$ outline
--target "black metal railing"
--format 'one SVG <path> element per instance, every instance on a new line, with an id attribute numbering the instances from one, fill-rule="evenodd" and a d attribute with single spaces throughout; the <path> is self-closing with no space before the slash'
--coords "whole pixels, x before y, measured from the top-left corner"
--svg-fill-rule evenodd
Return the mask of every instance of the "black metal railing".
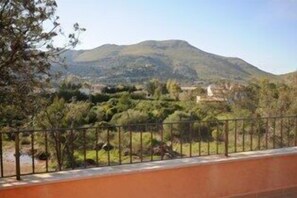
<path id="1" fill-rule="evenodd" d="M 104 126 L 83 128 L 61 128 L 42 130 L 29 130 L 19 129 L 0 133 L 0 177 L 6 177 L 16 176 L 19 181 L 22 175 L 51 172 L 83 168 L 106 166 L 137 163 L 160 160 L 165 160 L 189 157 L 193 157 L 209 155 L 223 155 L 227 156 L 231 153 L 259 150 L 263 150 L 297 146 L 297 116 L 270 117 L 250 119 L 235 119 L 200 121 L 184 121 L 168 123 L 156 123 L 134 124 L 122 126 L 112 126 L 108 125 Z"/>

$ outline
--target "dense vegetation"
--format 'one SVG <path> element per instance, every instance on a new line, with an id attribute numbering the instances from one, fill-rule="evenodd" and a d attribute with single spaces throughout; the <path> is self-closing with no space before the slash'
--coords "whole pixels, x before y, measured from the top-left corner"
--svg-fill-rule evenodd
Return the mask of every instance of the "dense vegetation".
<path id="1" fill-rule="evenodd" d="M 196 103 L 195 98 L 198 95 L 205 95 L 206 91 L 201 87 L 197 87 L 196 90 L 182 92 L 179 84 L 175 81 L 170 80 L 166 83 L 156 80 L 152 80 L 139 90 L 134 86 L 122 86 L 106 87 L 102 89 L 102 93 L 93 95 L 87 95 L 79 91 L 82 85 L 69 82 L 64 82 L 56 93 L 42 93 L 36 94 L 35 103 L 36 107 L 34 112 L 27 116 L 22 116 L 21 110 L 12 105 L 5 106 L 1 112 L 1 118 L 0 122 L 2 127 L 35 127 L 49 128 L 72 127 L 93 126 L 103 122 L 116 125 L 124 125 L 136 123 L 153 122 L 160 122 L 174 120 L 174 115 L 181 114 L 180 119 L 187 116 L 194 120 L 203 120 L 211 118 L 232 118 L 255 117 L 262 117 L 280 115 L 295 115 L 297 112 L 297 104 L 295 98 L 297 94 L 296 88 L 296 84 L 291 84 L 273 83 L 266 80 L 256 82 L 252 82 L 245 86 L 240 86 L 227 93 L 222 93 L 221 97 L 227 99 L 223 102 L 206 102 Z"/>
<path id="2" fill-rule="evenodd" d="M 216 148 L 222 150 L 222 145 L 217 143 L 225 141 L 218 129 L 220 120 L 232 118 L 256 118 L 285 115 L 297 115 L 297 103 L 295 99 L 297 92 L 296 84 L 277 84 L 265 80 L 257 82 L 252 82 L 245 86 L 239 86 L 227 93 L 222 94 L 226 101 L 216 102 L 206 102 L 196 103 L 194 96 L 198 94 L 203 96 L 207 92 L 200 87 L 183 94 L 177 82 L 170 80 L 166 83 L 155 80 L 151 80 L 142 88 L 129 85 L 121 85 L 113 87 L 106 87 L 102 89 L 102 93 L 94 95 L 85 95 L 78 90 L 84 85 L 71 82 L 64 82 L 60 87 L 57 93 L 37 94 L 36 101 L 36 111 L 27 117 L 21 117 L 18 111 L 11 106 L 6 106 L 5 111 L 1 111 L 1 128 L 3 132 L 8 132 L 15 128 L 53 129 L 49 135 L 49 146 L 53 149 L 49 154 L 44 154 L 44 136 L 36 134 L 39 149 L 37 156 L 51 156 L 54 167 L 59 168 L 83 165 L 84 148 L 87 149 L 87 157 L 90 163 L 95 163 L 96 155 L 98 155 L 102 166 L 109 161 L 114 162 L 122 157 L 123 163 L 131 161 L 131 156 L 148 158 L 153 153 L 153 159 L 164 157 L 160 149 L 169 143 L 169 147 L 165 146 L 168 158 L 173 158 L 180 155 L 179 149 L 189 150 L 190 142 L 195 141 L 201 142 L 191 149 L 195 152 L 215 152 Z M 96 140 L 94 128 L 84 131 L 78 129 L 73 130 L 66 130 L 62 128 L 77 128 L 79 127 L 98 127 L 102 129 Z M 162 135 L 156 127 L 148 128 L 144 125 L 135 125 L 144 123 L 158 123 L 162 128 Z M 206 125 L 188 125 L 187 121 L 211 121 Z M 20 138 L 24 144 L 31 143 L 27 136 Z M 199 126 L 200 136 L 189 133 L 190 130 L 197 131 Z M 118 140 L 121 135 L 121 152 Z M 142 131 L 142 139 L 140 140 L 139 131 Z M 6 138 L 13 140 L 13 136 L 7 136 Z M 99 154 L 95 152 L 95 148 L 100 150 Z M 234 124 L 229 126 L 234 129 Z M 184 146 L 180 146 L 182 140 Z M 119 128 L 114 126 L 123 126 Z M 85 147 L 81 146 L 87 143 Z"/>

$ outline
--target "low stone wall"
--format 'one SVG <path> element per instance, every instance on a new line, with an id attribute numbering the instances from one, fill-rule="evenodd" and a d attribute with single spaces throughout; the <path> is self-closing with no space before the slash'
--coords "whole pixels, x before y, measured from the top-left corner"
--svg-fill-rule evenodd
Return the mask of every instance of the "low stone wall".
<path id="1" fill-rule="evenodd" d="M 123 198 L 127 197 L 131 198 L 136 197 L 149 198 L 160 197 L 165 198 L 182 197 L 182 198 L 201 197 L 297 197 L 297 147 L 293 148 L 232 154 L 229 158 L 221 156 L 215 156 L 184 159 L 129 165 L 62 172 L 47 174 L 24 176 L 22 181 L 17 181 L 13 178 L 0 179 L 0 198 L 19 198 L 23 197 L 38 198 L 73 198 L 112 197 Z"/>

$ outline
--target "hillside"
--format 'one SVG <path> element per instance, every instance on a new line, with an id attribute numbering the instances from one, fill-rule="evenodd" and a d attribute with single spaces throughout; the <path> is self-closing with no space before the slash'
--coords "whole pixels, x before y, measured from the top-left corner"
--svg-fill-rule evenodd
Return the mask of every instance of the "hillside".
<path id="1" fill-rule="evenodd" d="M 293 72 L 292 72 L 285 74 L 283 74 L 279 76 L 281 81 L 290 85 L 291 84 L 296 86 L 297 82 L 297 71 Z"/>
<path id="2" fill-rule="evenodd" d="M 107 83 L 130 82 L 142 82 L 153 78 L 157 78 L 161 80 L 176 79 L 181 82 L 210 81 L 215 81 L 221 79 L 227 79 L 235 81 L 244 82 L 254 78 L 268 78 L 272 79 L 277 77 L 275 75 L 265 72 L 239 58 L 235 58 L 225 57 L 205 52 L 191 45 L 185 41 L 179 40 L 167 40 L 165 41 L 146 41 L 132 45 L 115 45 L 107 44 L 91 50 L 67 51 L 64 55 L 69 66 L 67 70 L 61 72 L 69 73 Z"/>

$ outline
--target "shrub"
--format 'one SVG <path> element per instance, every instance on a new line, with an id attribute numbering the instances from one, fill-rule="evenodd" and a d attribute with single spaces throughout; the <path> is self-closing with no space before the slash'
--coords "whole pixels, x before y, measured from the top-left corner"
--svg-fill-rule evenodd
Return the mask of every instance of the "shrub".
<path id="1" fill-rule="evenodd" d="M 163 121 L 164 135 L 164 140 L 167 141 L 170 139 L 178 138 L 184 141 L 197 140 L 199 139 L 203 141 L 213 141 L 212 132 L 216 128 L 217 124 L 216 120 L 211 119 L 203 120 L 207 122 L 200 122 L 196 120 L 194 120 L 195 116 L 193 116 L 189 113 L 187 113 L 180 111 L 175 111 L 174 113 L 170 115 Z M 212 120 L 212 122 L 209 122 L 208 121 Z"/>
<path id="2" fill-rule="evenodd" d="M 129 109 L 129 110 L 119 113 L 115 114 L 110 122 L 119 125 L 130 125 L 143 123 L 147 122 L 147 121 L 149 118 L 148 114 L 140 111 L 136 110 Z M 133 130 L 133 126 L 132 126 L 128 129 Z"/>
<path id="3" fill-rule="evenodd" d="M 29 138 L 25 137 L 26 138 L 21 138 L 20 142 L 22 146 L 23 145 L 30 145 L 31 144 L 31 140 Z"/>
<path id="4" fill-rule="evenodd" d="M 185 140 L 189 139 L 190 135 L 189 130 L 190 132 L 190 127 L 191 123 L 189 122 L 191 119 L 191 118 L 190 114 L 180 111 L 175 111 L 174 113 L 170 115 L 163 121 L 164 133 L 164 139 L 167 140 L 174 137 L 181 138 L 184 140 Z M 173 137 L 170 136 L 172 135 Z"/>
<path id="5" fill-rule="evenodd" d="M 92 103 L 96 103 L 94 104 L 98 103 L 105 102 L 109 100 L 110 98 L 110 96 L 106 94 L 98 94 L 94 95 L 91 95 L 91 99 Z"/>

